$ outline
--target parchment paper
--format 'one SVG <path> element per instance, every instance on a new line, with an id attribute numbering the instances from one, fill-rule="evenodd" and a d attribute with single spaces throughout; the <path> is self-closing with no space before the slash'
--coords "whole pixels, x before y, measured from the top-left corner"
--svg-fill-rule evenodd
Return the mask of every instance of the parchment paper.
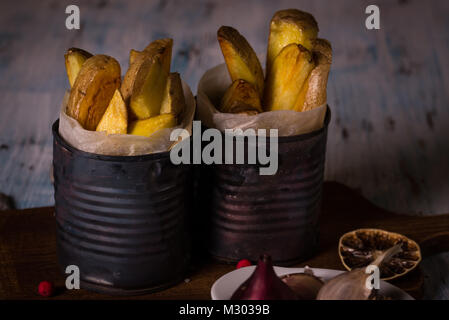
<path id="1" fill-rule="evenodd" d="M 176 127 L 163 129 L 157 131 L 149 137 L 140 136 L 125 134 L 114 134 L 108 135 L 104 132 L 99 132 L 86 130 L 81 126 L 77 120 L 68 116 L 65 111 L 69 96 L 68 92 L 65 94 L 60 114 L 59 132 L 66 142 L 72 146 L 80 150 L 97 154 L 108 155 L 133 156 L 167 151 L 171 149 L 177 142 L 170 141 L 170 134 L 174 128 L 185 128 L 191 136 L 192 128 L 192 123 L 195 112 L 195 100 L 189 86 L 184 82 L 182 83 L 186 103 L 186 107 L 181 116 L 182 123 Z"/>
<path id="2" fill-rule="evenodd" d="M 320 129 L 323 125 L 326 111 L 326 104 L 308 111 L 300 112 L 289 110 L 282 110 L 265 112 L 255 115 L 250 115 L 226 113 L 222 113 L 215 107 L 219 105 L 222 96 L 231 83 L 230 77 L 225 64 L 221 64 L 205 72 L 198 85 L 197 102 L 197 117 L 201 120 L 204 125 L 210 128 L 216 128 L 222 131 L 226 129 L 240 129 L 245 130 L 250 128 L 255 130 L 260 129 L 278 129 L 278 136 L 289 136 L 307 133 Z"/>

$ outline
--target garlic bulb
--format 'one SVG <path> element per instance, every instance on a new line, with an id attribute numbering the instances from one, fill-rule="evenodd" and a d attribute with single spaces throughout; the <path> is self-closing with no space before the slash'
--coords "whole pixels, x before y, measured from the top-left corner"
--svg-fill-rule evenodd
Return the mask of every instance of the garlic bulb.
<path id="1" fill-rule="evenodd" d="M 317 300 L 366 300 L 375 298 L 377 293 L 375 289 L 367 286 L 367 280 L 371 275 L 365 272 L 365 268 L 358 268 L 351 271 L 341 274 L 325 283 L 318 293 Z M 390 259 L 396 254 L 402 251 L 400 242 L 386 251 L 375 260 L 371 265 L 379 266 Z"/>

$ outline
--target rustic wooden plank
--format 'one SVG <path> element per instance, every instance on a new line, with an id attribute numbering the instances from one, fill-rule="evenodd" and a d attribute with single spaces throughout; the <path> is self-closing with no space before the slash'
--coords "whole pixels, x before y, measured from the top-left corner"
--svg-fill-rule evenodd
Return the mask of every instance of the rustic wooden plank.
<path id="1" fill-rule="evenodd" d="M 53 192 L 49 177 L 51 158 L 51 140 L 50 125 L 57 117 L 63 93 L 67 86 L 62 54 L 67 47 L 78 46 L 97 53 L 107 53 L 116 57 L 125 70 L 129 48 L 142 48 L 155 37 L 170 36 L 175 39 L 173 69 L 180 72 L 195 92 L 197 82 L 206 69 L 223 61 L 215 37 L 217 27 L 226 24 L 236 26 L 263 57 L 265 53 L 269 19 L 273 12 L 281 8 L 296 7 L 312 12 L 320 23 L 320 36 L 330 39 L 334 47 L 334 61 L 329 84 L 329 103 L 334 114 L 330 127 L 326 166 L 326 179 L 338 181 L 357 189 L 366 197 L 382 207 L 398 212 L 429 214 L 449 212 L 449 146 L 447 142 L 449 111 L 449 1 L 376 1 L 381 10 L 381 31 L 369 31 L 364 28 L 364 9 L 369 1 L 313 1 L 300 0 L 260 1 L 132 1 L 79 1 L 82 23 L 81 31 L 69 31 L 64 28 L 65 8 L 71 1 L 26 1 L 19 3 L 2 1 L 0 7 L 0 93 L 3 99 L 0 111 L 0 191 L 13 196 L 19 208 L 53 205 Z M 429 288 L 429 295 L 440 297 L 449 296 L 449 254 L 426 260 L 422 265 L 434 274 L 435 283 Z"/>
<path id="2" fill-rule="evenodd" d="M 102 299 L 111 297 L 82 290 L 64 290 L 64 279 L 56 263 L 55 224 L 52 207 L 5 212 L 0 217 L 0 298 L 12 299 L 16 298 L 25 299 L 41 298 L 36 294 L 36 287 L 39 282 L 45 279 L 53 281 L 60 290 L 55 299 Z M 323 196 L 324 204 L 321 220 L 321 229 L 320 248 L 315 256 L 296 266 L 306 266 L 324 268 L 343 269 L 338 257 L 337 248 L 338 239 L 345 232 L 362 227 L 378 227 L 402 233 L 422 244 L 433 235 L 444 234 L 441 244 L 433 245 L 434 252 L 449 249 L 449 214 L 437 216 L 419 217 L 392 214 L 371 204 L 344 186 L 334 183 L 326 183 Z M 214 281 L 227 272 L 233 270 L 234 266 L 216 263 L 199 254 L 194 260 L 194 264 L 187 282 L 183 282 L 172 288 L 158 293 L 136 297 L 140 299 L 210 299 L 210 289 Z M 421 293 L 423 282 L 429 280 L 417 270 L 393 283 L 419 297 Z"/>

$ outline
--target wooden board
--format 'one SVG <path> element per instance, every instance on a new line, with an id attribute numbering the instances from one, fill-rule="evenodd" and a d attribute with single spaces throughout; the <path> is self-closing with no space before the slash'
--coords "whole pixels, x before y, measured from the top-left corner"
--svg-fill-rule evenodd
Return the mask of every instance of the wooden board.
<path id="1" fill-rule="evenodd" d="M 52 207 L 4 212 L 0 214 L 0 299 L 38 299 L 37 286 L 41 280 L 51 280 L 57 285 L 58 293 L 53 299 L 130 299 L 121 297 L 113 297 L 82 290 L 66 290 L 64 286 L 65 279 L 59 271 L 56 260 L 55 226 Z M 371 204 L 348 188 L 336 183 L 325 183 L 323 199 L 323 211 L 321 219 L 321 232 L 320 249 L 314 257 L 298 265 L 324 268 L 343 269 L 337 254 L 337 246 L 340 235 L 355 228 L 366 227 L 381 228 L 401 233 L 419 242 L 422 247 L 424 256 L 449 250 L 449 214 L 429 217 L 415 217 L 391 214 Z M 235 266 L 217 263 L 203 255 L 196 257 L 187 282 L 182 282 L 174 287 L 158 293 L 134 297 L 138 299 L 210 299 L 210 289 L 214 281 L 224 274 L 233 270 Z M 392 283 L 404 289 L 416 297 L 420 298 L 425 277 L 419 269 Z"/>

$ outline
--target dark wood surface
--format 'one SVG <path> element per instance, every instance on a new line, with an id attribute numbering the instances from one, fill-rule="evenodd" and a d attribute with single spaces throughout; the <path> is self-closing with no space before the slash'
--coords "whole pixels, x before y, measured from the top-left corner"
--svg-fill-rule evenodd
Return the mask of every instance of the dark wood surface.
<path id="1" fill-rule="evenodd" d="M 56 296 L 51 299 L 117 299 L 121 298 L 90 292 L 82 289 L 69 291 L 64 288 L 65 279 L 58 269 L 56 258 L 54 211 L 52 207 L 0 212 L 0 299 L 37 299 L 41 298 L 37 293 L 37 285 L 41 280 L 52 280 L 58 288 Z M 337 246 L 339 237 L 345 232 L 362 227 L 373 227 L 401 233 L 415 240 L 421 245 L 424 257 L 440 252 L 449 251 L 449 214 L 435 216 L 417 217 L 393 214 L 378 208 L 367 201 L 350 189 L 340 184 L 328 182 L 324 184 L 323 203 L 323 212 L 321 218 L 321 237 L 319 250 L 315 256 L 296 266 L 309 266 L 322 268 L 343 269 L 338 257 Z M 134 297 L 138 299 L 210 299 L 210 289 L 214 281 L 224 274 L 233 270 L 235 266 L 217 263 L 207 258 L 196 258 L 188 279 L 172 288 L 157 293 Z M 429 275 L 425 275 L 419 268 L 410 274 L 392 283 L 404 289 L 417 298 L 421 297 L 423 285 Z"/>

